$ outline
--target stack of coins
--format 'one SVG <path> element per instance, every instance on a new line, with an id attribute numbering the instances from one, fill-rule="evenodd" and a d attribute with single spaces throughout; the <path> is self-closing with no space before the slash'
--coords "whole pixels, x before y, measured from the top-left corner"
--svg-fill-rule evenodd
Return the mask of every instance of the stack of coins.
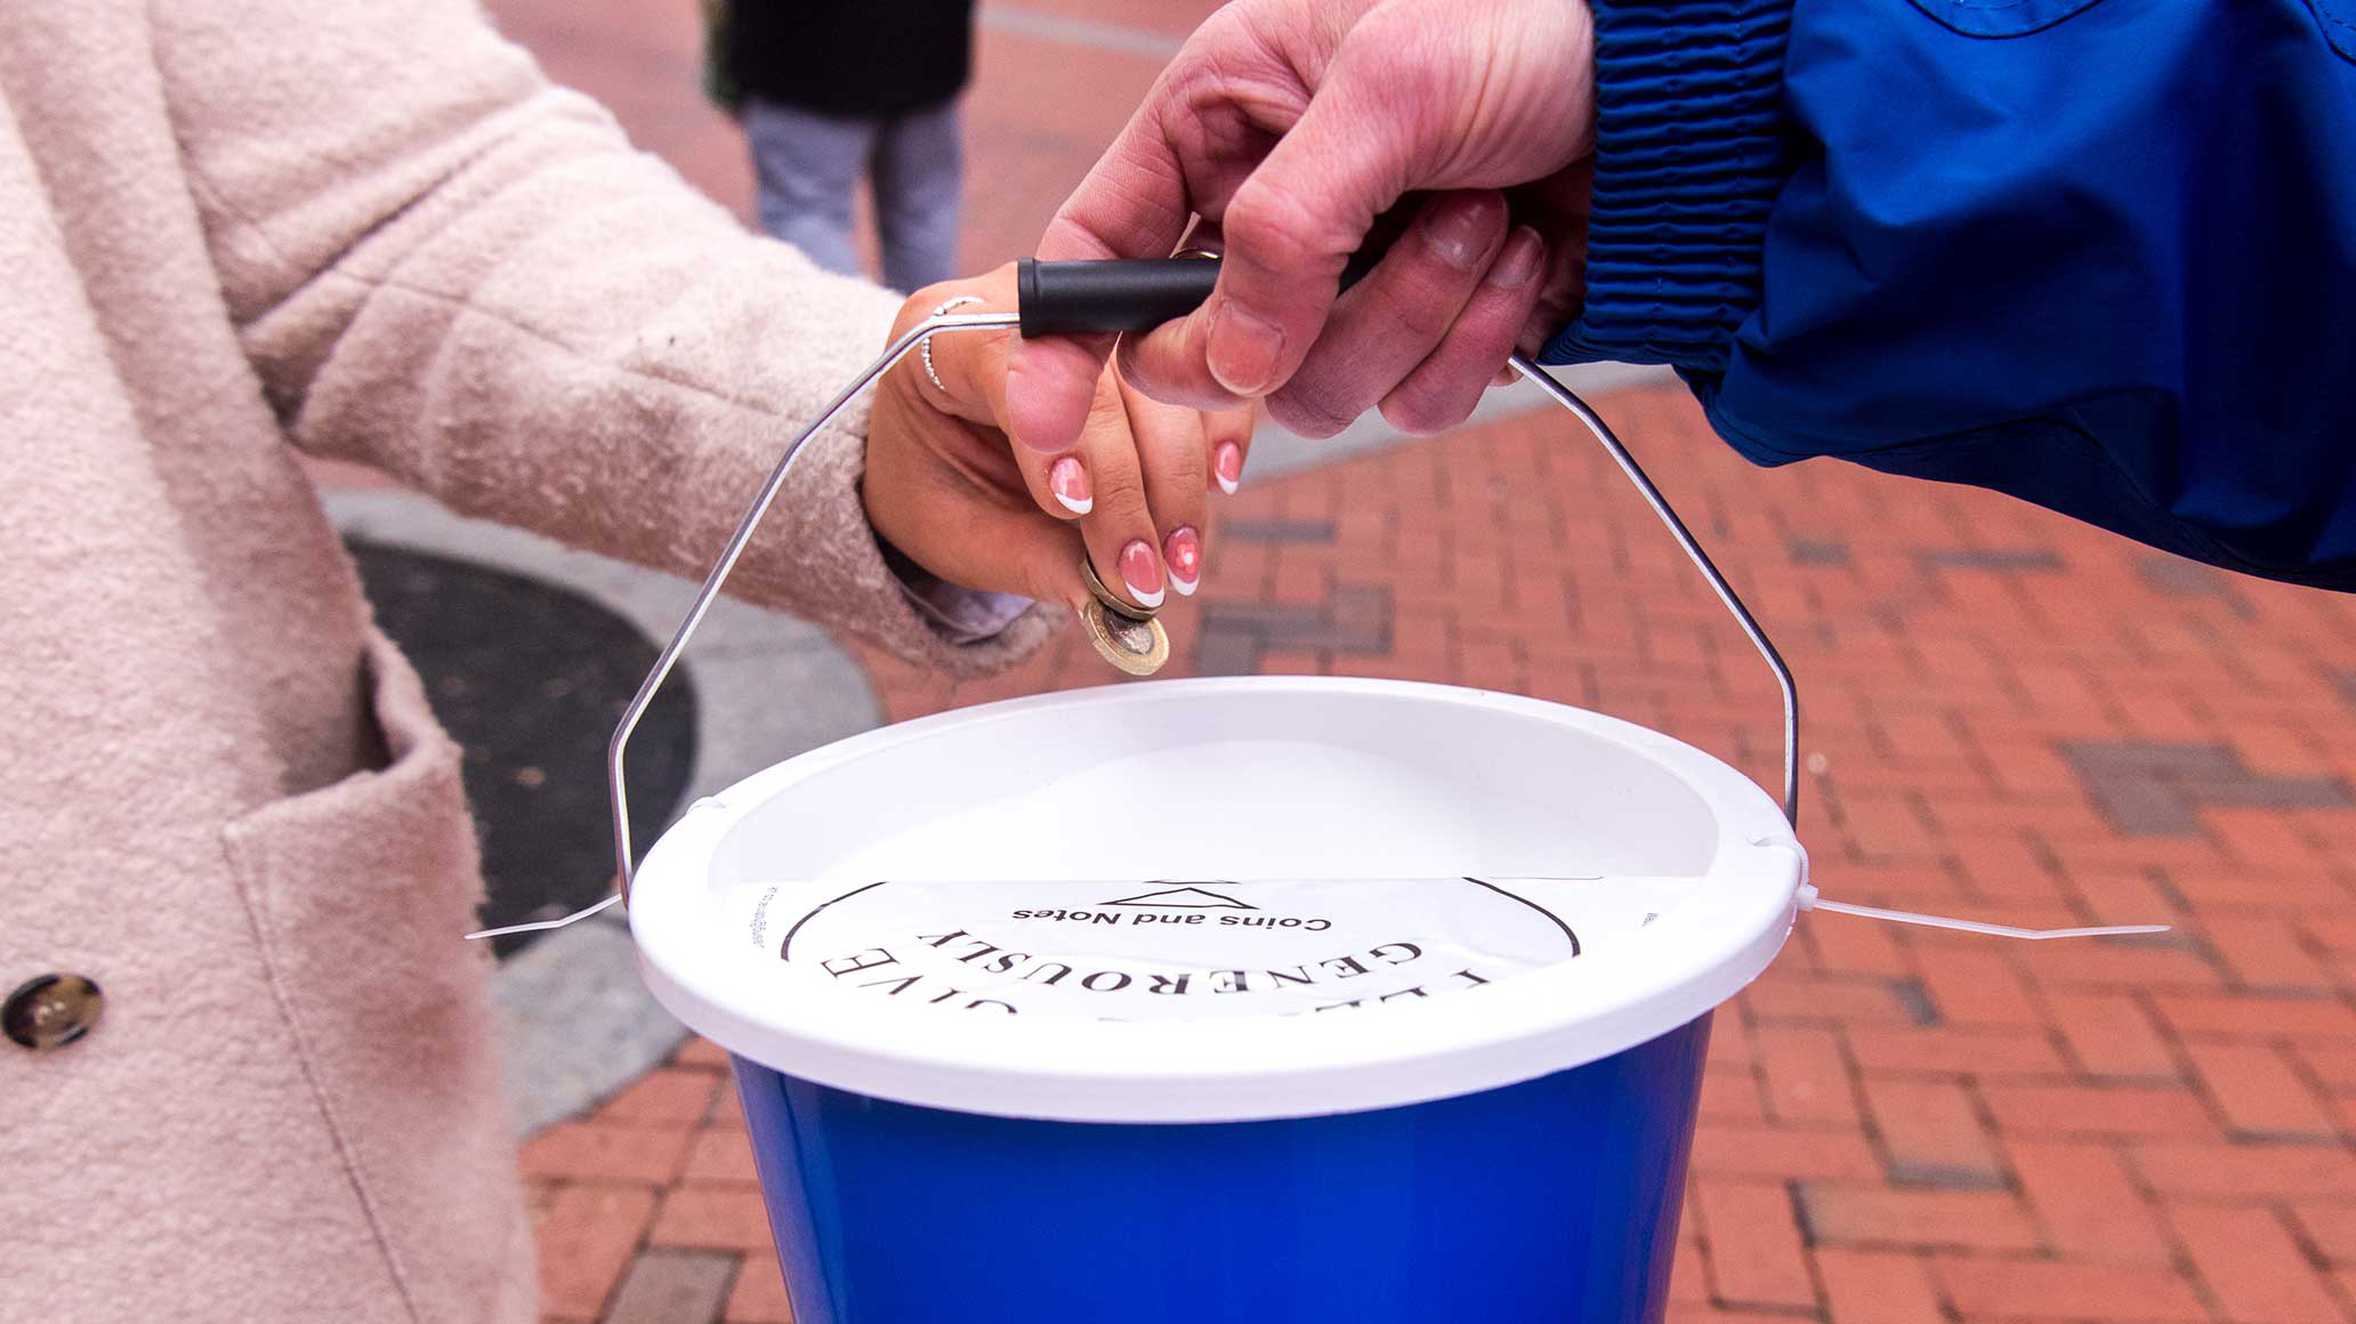
<path id="1" fill-rule="evenodd" d="M 1082 576 L 1092 600 L 1079 608 L 1079 615 L 1091 643 L 1104 659 L 1127 674 L 1145 676 L 1154 674 L 1169 660 L 1170 648 L 1167 633 L 1153 611 L 1122 600 L 1106 588 L 1085 553 L 1079 562 Z"/>

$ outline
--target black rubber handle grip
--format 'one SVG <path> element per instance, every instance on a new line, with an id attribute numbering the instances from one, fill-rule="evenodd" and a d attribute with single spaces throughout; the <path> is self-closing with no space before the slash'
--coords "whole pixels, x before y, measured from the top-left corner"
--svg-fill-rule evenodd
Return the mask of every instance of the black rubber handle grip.
<path id="1" fill-rule="evenodd" d="M 1201 258 L 1042 262 L 1025 256 L 1018 263 L 1018 293 L 1021 335 L 1026 338 L 1077 333 L 1110 333 L 1151 329 L 1193 311 L 1209 297 L 1217 280 L 1219 263 Z"/>
<path id="2" fill-rule="evenodd" d="M 1071 334 L 1144 331 L 1183 316 L 1200 306 L 1214 290 L 1219 270 L 1218 261 L 1199 257 L 1181 258 L 1047 262 L 1025 257 L 1018 261 L 1018 305 L 1023 338 Z M 1352 258 L 1339 284 L 1344 290 L 1354 285 L 1374 264 L 1379 255 L 1362 253 Z"/>

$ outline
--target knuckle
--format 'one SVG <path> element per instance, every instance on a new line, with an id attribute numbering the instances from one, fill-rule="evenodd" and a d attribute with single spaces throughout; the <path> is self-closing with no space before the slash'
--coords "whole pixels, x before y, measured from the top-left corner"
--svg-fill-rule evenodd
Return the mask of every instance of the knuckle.
<path id="1" fill-rule="evenodd" d="M 1392 327 L 1397 338 L 1427 347 L 1437 344 L 1454 324 L 1459 308 L 1457 301 L 1448 296 L 1454 291 L 1431 288 L 1435 281 L 1402 281 L 1395 284 L 1386 282 L 1375 294 L 1381 319 Z"/>
<path id="2" fill-rule="evenodd" d="M 1134 440 L 1127 408 L 1110 373 L 1098 375 L 1088 404 L 1083 435 L 1094 440 L 1097 446 L 1130 449 Z"/>
<path id="3" fill-rule="evenodd" d="M 1174 510 L 1196 498 L 1209 477 L 1209 463 L 1206 447 L 1198 443 L 1166 448 L 1157 455 L 1148 482 L 1149 496 L 1156 508 Z"/>
<path id="4" fill-rule="evenodd" d="M 1193 488 L 1175 487 L 1155 494 L 1149 510 L 1154 527 L 1164 535 L 1182 525 L 1201 526 L 1203 512 L 1207 507 L 1205 492 L 1210 480 L 1206 471 L 1195 475 Z"/>
<path id="5" fill-rule="evenodd" d="M 1471 402 L 1446 396 L 1427 390 L 1403 390 L 1394 393 L 1382 402 L 1380 411 L 1385 420 L 1398 430 L 1413 435 L 1430 435 L 1449 430 L 1463 423 L 1473 411 Z"/>
<path id="6" fill-rule="evenodd" d="M 1339 406 L 1310 389 L 1296 385 L 1269 397 L 1267 402 L 1270 415 L 1289 431 L 1306 438 L 1320 440 L 1331 438 L 1347 428 L 1355 417 L 1355 411 L 1346 412 Z"/>
<path id="7" fill-rule="evenodd" d="M 1467 33 L 1460 27 L 1437 27 L 1411 7 L 1386 6 L 1377 8 L 1352 27 L 1336 59 L 1336 77 L 1368 80 L 1368 85 L 1379 89 L 1385 104 L 1422 115 L 1444 104 L 1452 110 L 1464 100 L 1444 93 L 1466 59 L 1461 51 Z M 1427 118 L 1399 118 L 1401 124 L 1425 124 Z"/>
<path id="8" fill-rule="evenodd" d="M 1289 184 L 1258 172 L 1239 188 L 1222 219 L 1222 228 L 1229 252 L 1247 252 L 1262 265 L 1295 271 L 1320 265 L 1338 265 L 1340 247 L 1325 233 L 1320 208 Z"/>
<path id="9" fill-rule="evenodd" d="M 1424 62 L 1415 57 L 1422 38 L 1417 26 L 1402 28 L 1375 14 L 1354 28 L 1338 60 L 1342 77 L 1365 78 L 1388 93 L 1408 91 L 1426 81 Z"/>
<path id="10" fill-rule="evenodd" d="M 906 300 L 898 311 L 892 327 L 891 339 L 896 340 L 907 333 L 923 320 L 932 305 L 922 302 L 925 292 L 919 292 Z"/>
<path id="11" fill-rule="evenodd" d="M 1151 528 L 1150 510 L 1142 489 L 1134 479 L 1110 484 L 1097 495 L 1097 503 L 1092 515 L 1104 527 L 1118 534 Z"/>

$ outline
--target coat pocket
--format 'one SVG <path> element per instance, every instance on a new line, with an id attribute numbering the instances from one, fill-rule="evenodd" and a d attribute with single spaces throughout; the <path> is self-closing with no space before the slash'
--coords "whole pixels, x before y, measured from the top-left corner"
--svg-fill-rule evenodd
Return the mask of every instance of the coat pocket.
<path id="1" fill-rule="evenodd" d="M 389 641 L 372 629 L 365 656 L 373 711 L 389 755 L 386 765 L 271 804 L 228 825 L 223 839 L 276 993 L 319 1105 L 392 1274 L 413 1316 L 424 1321 L 528 1319 L 533 1308 L 529 1244 L 497 1059 L 486 950 L 462 942 L 480 896 L 478 857 L 460 775 L 460 752 L 434 721 L 417 676 Z"/>
<path id="2" fill-rule="evenodd" d="M 1946 27 L 1965 35 L 1994 38 L 2024 35 L 2053 26 L 2093 6 L 2100 0 L 1911 0 L 1917 8 Z"/>

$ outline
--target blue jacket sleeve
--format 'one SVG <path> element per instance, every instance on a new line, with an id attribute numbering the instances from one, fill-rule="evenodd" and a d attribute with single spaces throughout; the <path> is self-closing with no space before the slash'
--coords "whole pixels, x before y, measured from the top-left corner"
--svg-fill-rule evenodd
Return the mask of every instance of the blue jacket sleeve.
<path id="1" fill-rule="evenodd" d="M 1830 454 L 1890 472 L 1994 488 L 2175 552 L 2244 572 L 2356 590 L 2356 0 L 1597 0 L 1598 152 L 1586 310 L 1547 347 L 1549 362 L 1606 358 L 1677 366 L 1729 443 L 1765 465 Z"/>

